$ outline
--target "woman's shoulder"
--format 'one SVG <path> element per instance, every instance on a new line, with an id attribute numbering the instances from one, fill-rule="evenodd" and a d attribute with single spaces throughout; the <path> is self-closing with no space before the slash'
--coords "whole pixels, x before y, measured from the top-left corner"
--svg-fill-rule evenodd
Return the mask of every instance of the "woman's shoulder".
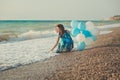
<path id="1" fill-rule="evenodd" d="M 70 34 L 70 31 L 69 30 L 65 30 L 65 32 Z"/>

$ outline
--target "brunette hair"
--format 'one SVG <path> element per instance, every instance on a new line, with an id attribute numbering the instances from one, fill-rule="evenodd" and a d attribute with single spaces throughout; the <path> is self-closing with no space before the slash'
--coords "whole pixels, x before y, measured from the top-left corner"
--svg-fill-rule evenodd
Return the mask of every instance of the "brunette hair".
<path id="1" fill-rule="evenodd" d="M 58 27 L 62 32 L 62 34 L 64 34 L 64 30 L 65 30 L 63 25 L 61 24 L 57 24 L 56 27 Z"/>

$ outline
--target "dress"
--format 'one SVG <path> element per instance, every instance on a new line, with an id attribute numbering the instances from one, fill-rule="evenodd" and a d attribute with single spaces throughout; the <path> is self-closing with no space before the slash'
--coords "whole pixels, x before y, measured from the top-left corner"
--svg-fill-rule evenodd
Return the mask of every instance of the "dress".
<path id="1" fill-rule="evenodd" d="M 73 41 L 69 33 L 65 30 L 63 35 L 61 34 L 59 34 L 60 40 L 58 44 L 58 47 L 56 53 L 60 53 L 66 51 L 64 52 L 68 52 L 72 50 L 74 46 Z"/>

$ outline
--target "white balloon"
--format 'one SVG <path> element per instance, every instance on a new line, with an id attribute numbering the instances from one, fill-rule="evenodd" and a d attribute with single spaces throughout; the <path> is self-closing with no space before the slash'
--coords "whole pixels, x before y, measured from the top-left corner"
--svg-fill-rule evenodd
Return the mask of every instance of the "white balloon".
<path id="1" fill-rule="evenodd" d="M 81 33 L 76 36 L 76 40 L 79 42 L 81 42 L 85 41 L 85 35 Z"/>
<path id="2" fill-rule="evenodd" d="M 86 29 L 89 30 L 93 30 L 95 27 L 93 22 L 89 21 L 87 22 L 86 23 Z"/>
<path id="3" fill-rule="evenodd" d="M 94 26 L 94 23 L 90 21 L 88 21 L 87 23 L 86 21 L 86 26 Z"/>
<path id="4" fill-rule="evenodd" d="M 90 31 L 92 34 L 93 35 L 98 35 L 99 34 L 99 30 L 95 25 L 94 27 L 94 23 L 90 21 L 89 21 L 87 22 L 86 23 L 86 30 Z"/>
<path id="5" fill-rule="evenodd" d="M 90 37 L 88 38 L 87 39 L 86 37 L 85 42 L 87 46 L 93 44 L 94 42 L 92 38 Z"/>

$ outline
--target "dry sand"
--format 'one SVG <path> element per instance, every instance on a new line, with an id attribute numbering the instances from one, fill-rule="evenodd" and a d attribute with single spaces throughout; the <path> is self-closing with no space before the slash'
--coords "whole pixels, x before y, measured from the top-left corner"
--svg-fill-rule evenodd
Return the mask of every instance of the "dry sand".
<path id="1" fill-rule="evenodd" d="M 120 80 L 120 28 L 116 28 L 112 33 L 99 36 L 97 41 L 95 43 L 93 48 L 89 49 L 79 52 L 80 51 L 75 51 L 68 53 L 64 53 L 46 60 L 43 62 L 39 62 L 31 64 L 8 70 L 1 72 L 0 73 L 0 80 Z"/>

